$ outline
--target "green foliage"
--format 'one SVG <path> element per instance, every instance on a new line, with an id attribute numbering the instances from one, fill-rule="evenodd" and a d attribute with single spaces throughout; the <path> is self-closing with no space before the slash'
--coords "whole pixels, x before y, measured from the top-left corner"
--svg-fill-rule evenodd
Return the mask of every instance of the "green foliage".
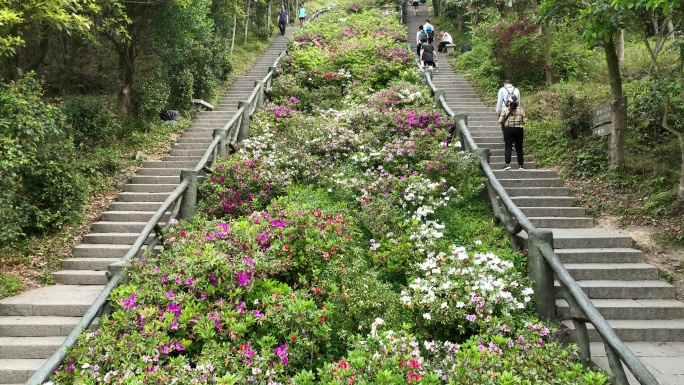
<path id="1" fill-rule="evenodd" d="M 76 153 L 73 143 L 64 133 L 66 126 L 58 108 L 41 101 L 42 91 L 38 83 L 30 74 L 18 81 L 0 85 L 0 109 L 5 112 L 0 119 L 0 153 L 4 154 L 0 166 L 0 211 L 7 220 L 0 222 L 0 244 L 6 245 L 16 241 L 28 233 L 44 233 L 55 229 L 79 215 L 85 199 L 87 189 L 77 168 Z"/>
<path id="2" fill-rule="evenodd" d="M 80 97 L 70 96 L 64 98 L 61 108 L 65 118 L 66 122 L 71 128 L 70 133 L 73 139 L 74 144 L 78 147 L 87 149 L 96 146 L 107 146 L 110 142 L 121 130 L 121 124 L 117 119 L 113 106 L 104 97 L 86 96 Z"/>
<path id="3" fill-rule="evenodd" d="M 146 65 L 144 71 L 138 71 L 133 87 L 133 97 L 136 114 L 140 117 L 147 119 L 158 116 L 160 110 L 166 108 L 170 95 L 170 88 L 169 83 L 165 81 L 165 77 L 160 63 L 156 63 L 151 58 Z"/>
<path id="4" fill-rule="evenodd" d="M 23 288 L 21 278 L 15 276 L 7 273 L 2 273 L 0 276 L 0 299 L 18 294 Z"/>

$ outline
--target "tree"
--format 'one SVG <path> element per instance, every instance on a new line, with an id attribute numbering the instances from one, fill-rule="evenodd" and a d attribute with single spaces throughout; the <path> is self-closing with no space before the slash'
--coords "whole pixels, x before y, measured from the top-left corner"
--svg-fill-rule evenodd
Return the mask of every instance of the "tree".
<path id="1" fill-rule="evenodd" d="M 68 34 L 83 35 L 88 34 L 92 23 L 92 15 L 100 10 L 99 5 L 93 0 L 67 0 L 55 1 L 33 0 L 18 1 L 14 0 L 0 0 L 0 60 L 2 64 L 2 76 L 6 81 L 17 80 L 20 73 L 26 73 L 36 70 L 43 61 L 48 51 L 51 36 L 57 32 L 64 32 Z"/>
<path id="2" fill-rule="evenodd" d="M 621 168 L 625 165 L 624 144 L 624 138 L 627 127 L 627 113 L 620 69 L 620 62 L 616 44 L 622 23 L 624 11 L 624 7 L 619 4 L 612 5 L 610 0 L 598 0 L 587 2 L 579 0 L 572 1 L 560 0 L 545 0 L 540 6 L 538 12 L 542 19 L 552 19 L 561 20 L 565 18 L 579 17 L 583 31 L 582 36 L 585 43 L 591 46 L 599 45 L 603 48 L 608 71 L 611 94 L 611 112 L 613 129 L 610 140 L 610 158 L 612 164 Z"/>

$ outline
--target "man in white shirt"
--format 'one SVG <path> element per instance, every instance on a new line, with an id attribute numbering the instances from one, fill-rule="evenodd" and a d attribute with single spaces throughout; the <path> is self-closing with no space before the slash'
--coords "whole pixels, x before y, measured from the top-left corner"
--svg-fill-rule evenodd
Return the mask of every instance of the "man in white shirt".
<path id="1" fill-rule="evenodd" d="M 505 80 L 503 86 L 499 89 L 498 94 L 496 108 L 496 115 L 497 119 L 499 118 L 502 108 L 505 107 L 506 100 L 508 100 L 511 95 L 515 95 L 517 97 L 518 105 L 522 104 L 521 103 L 520 93 L 518 89 L 514 86 L 510 80 Z"/>
<path id="2" fill-rule="evenodd" d="M 445 46 L 448 44 L 453 44 L 453 40 L 450 34 L 444 31 L 441 32 L 439 47 L 438 45 L 438 52 L 442 53 L 445 52 Z"/>

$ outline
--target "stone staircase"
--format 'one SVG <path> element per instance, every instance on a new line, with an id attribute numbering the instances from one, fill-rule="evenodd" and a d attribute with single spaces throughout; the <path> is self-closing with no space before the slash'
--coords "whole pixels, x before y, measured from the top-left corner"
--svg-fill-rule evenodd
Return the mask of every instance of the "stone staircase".
<path id="1" fill-rule="evenodd" d="M 73 258 L 62 261 L 63 270 L 52 273 L 56 285 L 33 290 L 17 296 L 0 300 L 0 384 L 22 384 L 57 350 L 105 285 L 107 266 L 123 257 L 154 213 L 180 182 L 180 170 L 195 167 L 212 141 L 213 130 L 224 126 L 233 116 L 238 109 L 238 102 L 246 100 L 253 90 L 255 81 L 262 80 L 281 52 L 287 48 L 287 39 L 278 35 L 249 73 L 236 79 L 213 111 L 201 111 L 192 124 L 177 141 L 163 161 L 146 161 L 116 199 L 92 226 L 90 233 L 84 236 L 83 243 L 73 248 Z M 289 27 L 285 36 L 291 36 L 295 28 Z"/>
<path id="2" fill-rule="evenodd" d="M 644 363 L 661 384 L 684 384 L 684 303 L 675 300 L 675 290 L 673 286 L 659 279 L 657 269 L 644 261 L 643 252 L 634 248 L 630 237 L 595 228 L 593 219 L 586 216 L 584 208 L 576 206 L 576 200 L 554 170 L 537 169 L 532 154 L 525 154 L 525 170 L 512 169 L 504 171 L 503 140 L 500 124 L 496 121 L 494 109 L 496 90 L 492 90 L 492 106 L 485 106 L 464 75 L 456 75 L 448 65 L 445 54 L 438 54 L 440 67 L 433 75 L 432 80 L 436 87 L 443 90 L 446 101 L 454 112 L 467 114 L 468 129 L 478 147 L 490 149 L 490 162 L 495 175 L 515 203 L 537 228 L 550 229 L 553 233 L 555 251 L 571 274 L 617 334 Z M 574 328 L 571 321 L 562 319 L 569 317 L 569 308 L 560 291 L 560 284 L 556 281 L 557 314 L 569 331 L 569 338 L 574 338 Z M 415 52 L 415 32 L 427 16 L 408 14 L 406 18 L 412 52 Z M 597 351 L 594 362 L 609 370 L 602 344 L 592 343 L 592 351 Z M 591 341 L 602 341 L 591 324 L 587 324 Z M 629 373 L 630 383 L 638 383 Z M 511 163 L 516 163 L 514 150 Z M 526 240 L 527 236 L 523 231 L 522 238 Z"/>

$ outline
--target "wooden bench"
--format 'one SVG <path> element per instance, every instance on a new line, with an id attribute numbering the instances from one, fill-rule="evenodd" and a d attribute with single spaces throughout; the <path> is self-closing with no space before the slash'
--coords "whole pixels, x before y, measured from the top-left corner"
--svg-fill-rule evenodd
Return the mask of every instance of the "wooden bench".
<path id="1" fill-rule="evenodd" d="M 192 101 L 194 109 L 200 108 L 204 108 L 209 110 L 213 110 L 214 108 L 215 107 L 211 104 L 201 99 L 192 99 Z"/>

